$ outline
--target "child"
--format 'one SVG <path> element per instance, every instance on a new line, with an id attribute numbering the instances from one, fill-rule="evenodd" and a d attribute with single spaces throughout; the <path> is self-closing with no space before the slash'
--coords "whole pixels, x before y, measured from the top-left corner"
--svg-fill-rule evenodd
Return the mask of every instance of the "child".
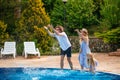
<path id="1" fill-rule="evenodd" d="M 89 47 L 89 42 L 88 33 L 87 29 L 83 28 L 80 32 L 78 29 L 74 30 L 78 33 L 80 40 L 80 47 L 81 51 L 80 51 L 78 59 L 82 70 L 85 68 L 88 69 L 87 56 L 88 53 L 91 53 L 91 51 Z"/>
<path id="2" fill-rule="evenodd" d="M 95 73 L 96 67 L 98 64 L 98 62 L 93 55 L 94 54 L 88 53 L 90 54 L 87 54 L 88 61 L 89 71 Z"/>

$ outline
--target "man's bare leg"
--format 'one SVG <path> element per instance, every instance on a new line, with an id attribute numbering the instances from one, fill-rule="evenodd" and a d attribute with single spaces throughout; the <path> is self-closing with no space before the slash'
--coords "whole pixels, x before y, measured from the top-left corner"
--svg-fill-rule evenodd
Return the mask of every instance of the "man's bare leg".
<path id="1" fill-rule="evenodd" d="M 73 63 L 72 65 L 71 57 L 67 57 L 67 60 L 71 69 L 73 69 Z"/>
<path id="2" fill-rule="evenodd" d="M 62 70 L 64 66 L 64 59 L 65 55 L 61 55 L 60 66 Z"/>

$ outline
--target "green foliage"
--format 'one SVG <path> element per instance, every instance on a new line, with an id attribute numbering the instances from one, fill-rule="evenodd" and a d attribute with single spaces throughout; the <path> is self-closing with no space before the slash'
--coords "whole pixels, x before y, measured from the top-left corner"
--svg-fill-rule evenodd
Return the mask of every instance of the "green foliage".
<path id="1" fill-rule="evenodd" d="M 68 2 L 67 9 L 67 17 L 68 23 L 71 29 L 78 28 L 80 28 L 88 26 L 95 24 L 96 24 L 97 21 L 95 20 L 97 19 L 95 15 L 93 13 L 96 9 L 94 3 L 93 5 L 93 0 L 71 0 Z"/>
<path id="2" fill-rule="evenodd" d="M 19 42 L 18 44 L 18 41 L 16 47 L 17 55 L 21 55 L 23 53 L 24 47 L 23 42 Z"/>
<path id="3" fill-rule="evenodd" d="M 96 32 L 95 35 L 96 36 L 104 39 L 105 42 L 110 43 L 118 43 L 119 45 L 120 41 L 120 36 L 119 38 L 120 34 L 120 27 L 117 28 L 110 31 L 107 31 L 103 33 L 100 33 Z"/>
<path id="4" fill-rule="evenodd" d="M 43 4 L 41 0 L 29 0 L 27 8 L 24 9 L 26 10 L 24 10 L 20 19 L 21 20 L 16 21 L 17 30 L 16 28 L 15 32 L 16 30 L 16 38 L 19 44 L 20 43 L 21 43 L 25 41 L 35 41 L 37 45 L 38 48 L 42 50 L 44 50 L 44 51 L 49 49 L 50 42 L 51 38 L 50 40 L 49 37 L 47 38 L 48 35 L 45 34 L 47 34 L 42 28 L 43 26 L 48 24 L 50 23 L 50 19 L 46 12 L 45 11 L 44 6 L 43 8 Z M 49 42 L 49 46 L 48 44 Z"/>
<path id="5" fill-rule="evenodd" d="M 102 17 L 100 23 L 100 28 L 99 26 L 97 33 L 96 31 L 95 36 L 103 38 L 105 42 L 112 43 L 114 43 L 119 44 L 120 42 L 120 36 L 119 38 L 120 32 L 120 12 L 119 14 L 120 10 L 120 9 L 119 5 L 120 7 L 119 3 L 120 5 L 120 0 L 113 0 L 115 1 L 111 0 L 104 0 L 104 4 L 101 4 L 101 11 L 100 12 Z"/>
<path id="6" fill-rule="evenodd" d="M 0 20 L 5 21 L 3 22 L 7 24 L 7 27 L 6 32 L 11 36 L 12 36 L 13 39 L 15 37 L 14 33 L 16 26 L 15 27 L 15 22 L 17 19 L 16 20 L 16 15 L 18 15 L 18 12 L 19 11 L 15 10 L 19 8 L 21 12 L 22 10 L 23 9 L 25 4 L 26 4 L 25 0 L 0 0 Z"/>
<path id="7" fill-rule="evenodd" d="M 33 36 L 34 34 L 34 39 L 38 40 L 36 41 L 37 43 L 37 47 L 42 51 L 40 52 L 50 51 L 51 45 L 52 47 L 53 39 L 47 34 L 49 33 L 46 33 L 45 29 L 43 27 L 39 28 L 36 26 L 34 26 L 34 32 Z"/>
<path id="8" fill-rule="evenodd" d="M 1 45 L 9 38 L 9 34 L 6 32 L 7 26 L 7 24 L 6 24 L 0 20 L 0 45 Z"/>
<path id="9" fill-rule="evenodd" d="M 16 0 L 0 0 L 0 20 L 4 21 L 7 25 L 7 29 L 6 29 L 9 34 L 12 35 L 14 32 L 15 27 L 16 29 L 15 24 L 15 20 L 16 20 L 14 16 L 15 16 L 15 9 L 16 5 L 17 7 L 21 5 L 21 4 L 17 2 L 19 0 L 14 1 Z"/>
<path id="10" fill-rule="evenodd" d="M 43 6 L 43 2 L 42 4 L 41 0 L 29 0 L 29 5 L 23 12 L 23 13 L 22 17 L 25 24 L 25 25 L 30 27 L 36 25 L 40 26 L 38 27 L 43 27 L 43 26 L 48 24 L 50 20 L 50 19 L 46 13 L 44 7 Z"/>
<path id="11" fill-rule="evenodd" d="M 106 23 L 101 23 L 101 25 L 103 25 L 108 23 L 109 26 L 108 27 L 107 25 L 108 29 L 112 29 L 118 27 L 120 24 L 120 0 L 104 0 L 104 4 L 101 4 L 101 11 L 100 11 L 103 18 L 102 17 L 102 22 L 106 21 L 108 22 Z M 104 25 L 103 27 L 105 27 Z"/>
<path id="12" fill-rule="evenodd" d="M 68 33 L 69 33 L 74 32 L 72 31 L 76 28 L 81 28 L 83 27 L 88 28 L 88 26 L 97 24 L 97 18 L 93 13 L 96 9 L 94 3 L 93 5 L 93 0 L 67 0 L 69 1 L 65 4 L 61 1 L 63 0 L 56 0 L 53 10 L 51 13 L 51 22 L 53 25 L 57 25 L 58 24 L 63 25 L 66 30 L 67 28 Z M 72 35 L 74 33 L 70 34 Z"/>
<path id="13" fill-rule="evenodd" d="M 100 9 L 101 11 L 100 6 L 101 8 L 101 4 L 103 4 L 103 0 L 93 0 L 93 4 L 94 4 L 96 9 L 93 14 L 95 14 L 97 16 L 98 20 L 101 18 Z"/>
<path id="14" fill-rule="evenodd" d="M 54 5 L 53 11 L 51 13 L 51 17 L 50 15 L 51 19 L 51 23 L 54 25 L 59 25 L 57 24 L 62 25 L 64 24 L 64 6 L 63 8 L 64 5 L 62 1 L 63 0 L 56 0 L 55 4 Z"/>
<path id="15" fill-rule="evenodd" d="M 54 2 L 55 4 L 56 0 L 42 0 L 42 1 L 44 4 L 45 9 L 48 14 L 49 12 L 49 16 L 54 7 Z"/>
<path id="16" fill-rule="evenodd" d="M 60 49 L 58 41 L 56 39 L 52 38 L 52 48 L 51 46 L 49 51 L 44 51 L 46 52 L 40 55 L 59 55 L 60 53 Z"/>
<path id="17" fill-rule="evenodd" d="M 79 29 L 83 27 L 88 29 L 90 32 L 88 33 L 98 32 L 97 36 L 104 38 L 105 41 L 108 42 L 112 43 L 116 43 L 120 41 L 118 35 L 119 37 L 120 17 L 120 0 L 67 0 L 67 3 L 63 4 L 62 0 L 22 0 L 19 2 L 20 0 L 0 0 L 0 36 L 1 34 L 0 39 L 1 40 L 0 44 L 1 46 L 4 42 L 5 41 L 9 40 L 13 40 L 17 41 L 17 48 L 18 53 L 22 53 L 23 49 L 23 42 L 26 41 L 35 41 L 40 50 L 44 50 L 41 52 L 49 51 L 51 46 L 52 46 L 53 41 L 47 34 L 42 27 L 45 25 L 46 25 L 51 22 L 54 26 L 58 25 L 56 24 L 63 25 L 65 29 L 69 35 L 74 35 L 74 30 L 75 28 L 79 28 Z M 16 19 L 15 15 L 18 15 L 16 8 L 18 9 L 18 6 L 20 10 L 22 14 L 21 13 L 21 18 L 18 18 Z M 44 5 L 42 2 L 42 1 L 45 3 Z M 49 17 L 48 14 L 49 14 L 50 15 L 50 19 Z M 46 12 L 45 12 L 45 8 L 46 9 Z M 91 28 L 91 32 L 90 30 Z"/>

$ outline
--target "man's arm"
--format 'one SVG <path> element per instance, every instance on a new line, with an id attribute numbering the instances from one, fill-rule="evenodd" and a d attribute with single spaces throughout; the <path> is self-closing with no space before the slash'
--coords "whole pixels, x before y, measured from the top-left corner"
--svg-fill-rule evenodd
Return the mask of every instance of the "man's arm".
<path id="1" fill-rule="evenodd" d="M 45 29 L 51 37 L 55 37 L 54 33 L 50 32 L 48 28 L 45 26 L 44 27 Z"/>
<path id="2" fill-rule="evenodd" d="M 57 35 L 62 36 L 65 34 L 59 32 L 56 30 L 55 29 L 52 25 L 48 25 L 48 27 L 50 27 Z"/>

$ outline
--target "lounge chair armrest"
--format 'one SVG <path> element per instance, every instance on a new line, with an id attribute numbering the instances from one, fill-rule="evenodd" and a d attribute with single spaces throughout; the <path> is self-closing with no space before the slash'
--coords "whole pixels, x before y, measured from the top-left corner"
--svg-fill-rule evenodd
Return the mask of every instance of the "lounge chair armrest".
<path id="1" fill-rule="evenodd" d="M 36 48 L 36 51 L 39 52 L 39 50 L 40 49 Z"/>
<path id="2" fill-rule="evenodd" d="M 36 51 L 38 52 L 38 56 L 40 59 L 40 52 L 38 48 L 36 48 Z"/>
<path id="3" fill-rule="evenodd" d="M 23 50 L 22 55 L 23 57 L 25 54 L 25 50 Z"/>
<path id="4" fill-rule="evenodd" d="M 3 48 L 1 48 L 1 52 L 3 52 Z"/>

